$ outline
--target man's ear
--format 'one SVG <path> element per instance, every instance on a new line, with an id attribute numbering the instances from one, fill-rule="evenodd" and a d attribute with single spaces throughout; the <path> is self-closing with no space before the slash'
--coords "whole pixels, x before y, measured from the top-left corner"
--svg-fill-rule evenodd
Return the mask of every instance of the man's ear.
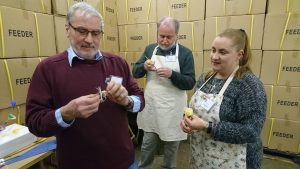
<path id="1" fill-rule="evenodd" d="M 70 26 L 67 24 L 65 24 L 65 32 L 68 38 L 69 38 L 69 32 Z"/>

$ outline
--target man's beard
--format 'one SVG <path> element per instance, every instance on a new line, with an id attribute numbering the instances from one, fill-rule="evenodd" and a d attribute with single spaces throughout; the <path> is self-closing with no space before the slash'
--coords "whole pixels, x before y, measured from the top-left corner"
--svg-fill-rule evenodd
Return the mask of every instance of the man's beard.
<path id="1" fill-rule="evenodd" d="M 164 51 L 168 51 L 173 48 L 176 44 L 176 41 L 174 41 L 173 44 L 172 44 L 168 47 L 164 47 L 159 44 L 160 49 Z"/>

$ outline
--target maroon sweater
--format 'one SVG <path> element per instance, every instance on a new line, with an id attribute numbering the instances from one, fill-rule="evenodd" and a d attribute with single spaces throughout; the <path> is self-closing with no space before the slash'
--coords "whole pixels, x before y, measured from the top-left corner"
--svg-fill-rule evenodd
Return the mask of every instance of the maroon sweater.
<path id="1" fill-rule="evenodd" d="M 32 133 L 38 136 L 43 137 L 56 136 L 57 142 L 57 158 L 60 169 L 68 169 L 127 169 L 134 161 L 134 148 L 128 130 L 127 112 L 124 107 L 108 100 L 99 105 L 99 111 L 88 118 L 84 119 L 77 118 L 70 128 L 62 128 L 57 124 L 55 116 L 55 110 L 65 105 L 70 101 L 81 96 L 91 94 L 97 92 L 96 87 L 101 86 L 102 90 L 106 88 L 105 78 L 112 75 L 123 77 L 122 85 L 128 90 L 128 95 L 134 95 L 139 97 L 141 101 L 141 110 L 144 106 L 143 92 L 139 88 L 137 84 L 131 76 L 129 67 L 125 60 L 117 56 L 102 52 L 103 58 L 98 61 L 90 61 L 74 58 L 72 68 L 68 61 L 67 53 L 66 51 L 55 56 L 50 57 L 42 61 L 37 67 L 33 75 L 29 89 L 27 98 L 26 113 L 26 123 Z"/>

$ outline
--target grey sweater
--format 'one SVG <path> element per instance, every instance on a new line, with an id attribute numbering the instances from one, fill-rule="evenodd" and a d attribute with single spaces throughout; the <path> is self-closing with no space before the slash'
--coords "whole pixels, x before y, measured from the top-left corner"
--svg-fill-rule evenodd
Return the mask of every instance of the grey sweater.
<path id="1" fill-rule="evenodd" d="M 245 73 L 240 79 L 234 78 L 224 93 L 223 101 L 222 101 L 220 109 L 220 122 L 213 125 L 212 133 L 214 140 L 235 144 L 242 144 L 247 143 L 247 169 L 259 169 L 260 167 L 263 156 L 263 152 L 262 143 L 260 137 L 260 133 L 264 123 L 266 114 L 267 102 L 265 91 L 262 83 L 253 73 Z M 225 80 L 213 78 L 200 90 L 207 93 L 219 93 L 225 82 Z M 203 75 L 201 75 L 195 86 L 196 91 L 204 82 Z M 214 88 L 213 84 L 217 84 Z"/>

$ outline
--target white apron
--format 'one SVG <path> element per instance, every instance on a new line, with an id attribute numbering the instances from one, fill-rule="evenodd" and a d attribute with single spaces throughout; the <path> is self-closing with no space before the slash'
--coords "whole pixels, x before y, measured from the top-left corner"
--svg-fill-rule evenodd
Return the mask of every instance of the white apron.
<path id="1" fill-rule="evenodd" d="M 176 141 L 183 140 L 187 138 L 187 134 L 182 131 L 180 127 L 180 122 L 183 116 L 184 109 L 187 105 L 187 99 L 186 92 L 175 87 L 172 83 L 170 79 L 158 76 L 155 71 L 148 71 L 147 76 L 147 83 L 145 89 L 145 107 L 143 111 L 138 114 L 137 119 L 137 123 L 140 129 L 142 129 L 147 132 L 153 132 L 158 134 L 161 140 L 166 141 Z M 180 72 L 180 70 L 178 58 L 179 48 L 178 44 L 176 44 L 176 54 L 168 56 L 162 56 L 156 55 L 157 50 L 158 46 L 154 49 L 153 54 L 151 60 L 153 60 L 157 69 L 163 66 L 167 67 L 173 70 L 173 71 Z"/>
<path id="2" fill-rule="evenodd" d="M 207 134 L 206 131 L 201 131 L 191 134 L 191 156 L 190 167 L 193 169 L 210 169 L 214 168 L 227 169 L 246 169 L 246 144 L 231 144 L 218 141 L 214 141 L 210 134 Z M 223 94 L 230 83 L 231 82 L 238 67 L 237 67 L 226 81 L 221 90 L 218 94 L 208 94 L 201 91 L 200 90 L 213 76 L 208 79 L 195 93 L 192 97 L 190 102 L 190 106 L 198 116 L 202 118 L 206 121 L 210 121 L 217 124 L 220 120 L 219 115 L 220 106 L 223 99 Z"/>

